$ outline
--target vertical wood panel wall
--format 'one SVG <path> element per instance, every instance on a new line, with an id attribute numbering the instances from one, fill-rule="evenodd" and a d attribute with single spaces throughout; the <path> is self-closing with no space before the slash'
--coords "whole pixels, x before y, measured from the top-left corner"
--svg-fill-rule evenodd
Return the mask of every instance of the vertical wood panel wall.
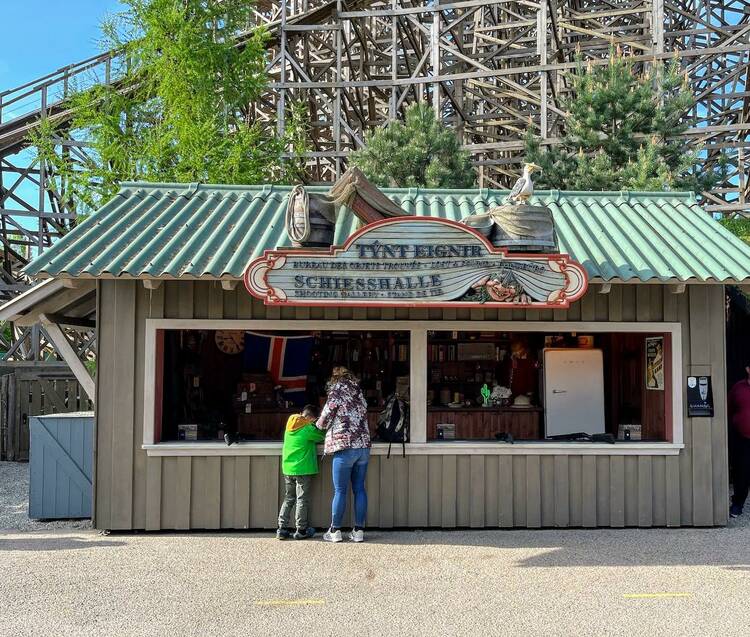
<path id="1" fill-rule="evenodd" d="M 683 369 L 674 373 L 674 383 L 683 390 L 687 374 L 711 374 L 714 380 L 715 418 L 684 418 L 685 449 L 677 456 L 538 456 L 456 455 L 391 457 L 373 456 L 367 478 L 369 500 L 368 525 L 383 527 L 537 527 L 709 526 L 727 523 L 727 489 L 724 316 L 724 293 L 721 285 L 691 285 L 684 294 L 674 294 L 660 285 L 614 285 L 609 295 L 599 294 L 595 285 L 583 299 L 567 310 L 420 309 L 310 308 L 266 308 L 240 288 L 225 292 L 218 282 L 171 281 L 147 291 L 139 281 L 99 281 L 99 366 L 97 396 L 95 526 L 107 529 L 275 528 L 281 488 L 279 457 L 148 457 L 141 448 L 145 318 L 331 319 L 497 320 L 588 321 L 680 321 L 683 327 Z M 312 523 L 322 527 L 328 523 L 331 496 L 330 467 L 325 460 L 315 488 Z"/>

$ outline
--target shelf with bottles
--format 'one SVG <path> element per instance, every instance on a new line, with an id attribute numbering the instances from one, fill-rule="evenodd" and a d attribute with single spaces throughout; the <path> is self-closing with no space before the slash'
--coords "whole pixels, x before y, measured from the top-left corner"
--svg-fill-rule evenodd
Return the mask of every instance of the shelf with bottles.
<path id="1" fill-rule="evenodd" d="M 395 391 L 398 376 L 409 376 L 409 332 L 364 331 L 358 332 L 316 332 L 312 353 L 312 378 L 308 378 L 308 387 L 313 386 L 320 394 L 325 394 L 325 385 L 334 367 L 345 366 L 359 378 L 361 387 L 370 407 L 381 407 L 389 395 Z"/>
<path id="2" fill-rule="evenodd" d="M 357 363 L 371 360 L 378 361 L 407 362 L 409 354 L 409 333 L 403 332 L 372 331 L 374 332 L 321 332 L 315 334 L 314 353 L 318 352 L 319 360 L 337 365 L 346 365 L 351 368 Z"/>
<path id="3" fill-rule="evenodd" d="M 453 342 L 449 344 L 440 344 L 428 341 L 427 353 L 428 363 L 446 363 L 459 362 L 463 363 L 486 362 L 502 362 L 508 356 L 509 348 L 508 343 L 493 341 L 469 341 Z"/>

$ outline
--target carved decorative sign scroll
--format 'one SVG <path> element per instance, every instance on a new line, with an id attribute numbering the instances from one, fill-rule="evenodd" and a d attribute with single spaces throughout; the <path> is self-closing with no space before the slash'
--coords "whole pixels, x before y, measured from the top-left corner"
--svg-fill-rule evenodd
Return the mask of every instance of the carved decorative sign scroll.
<path id="1" fill-rule="evenodd" d="M 324 249 L 274 249 L 250 263 L 245 274 L 245 284 L 249 292 L 269 305 L 330 306 L 392 306 L 446 307 L 465 306 L 564 308 L 585 294 L 587 287 L 587 274 L 582 266 L 563 254 L 517 254 L 496 248 L 478 232 L 458 222 L 428 217 L 400 217 L 371 223 L 355 233 L 342 245 Z"/>

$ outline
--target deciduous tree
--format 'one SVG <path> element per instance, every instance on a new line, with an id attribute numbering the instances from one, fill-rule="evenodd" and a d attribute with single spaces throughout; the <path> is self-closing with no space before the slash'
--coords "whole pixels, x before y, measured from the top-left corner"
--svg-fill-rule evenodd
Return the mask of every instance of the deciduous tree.
<path id="1" fill-rule="evenodd" d="M 70 100 L 74 113 L 72 128 L 90 143 L 86 160 L 57 153 L 54 127 L 46 121 L 33 137 L 41 160 L 50 163 L 58 176 L 59 198 L 90 208 L 112 195 L 123 180 L 198 182 L 245 184 L 289 181 L 299 176 L 301 162 L 281 158 L 286 151 L 304 151 L 304 117 L 296 107 L 285 137 L 276 135 L 274 123 L 255 119 L 253 105 L 266 87 L 266 43 L 269 35 L 263 28 L 253 27 L 253 3 L 216 0 L 123 0 L 127 8 L 104 22 L 103 29 L 105 47 L 122 50 L 122 75 L 115 84 L 79 90 Z"/>

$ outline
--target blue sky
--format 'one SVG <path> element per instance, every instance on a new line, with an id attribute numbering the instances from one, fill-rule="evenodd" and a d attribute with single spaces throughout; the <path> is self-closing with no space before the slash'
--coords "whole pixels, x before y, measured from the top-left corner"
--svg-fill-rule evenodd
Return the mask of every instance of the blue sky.
<path id="1" fill-rule="evenodd" d="M 0 0 L 0 22 L 3 26 L 0 42 L 0 91 L 20 85 L 72 63 L 99 53 L 99 26 L 103 17 L 108 13 L 119 10 L 121 6 L 117 0 Z"/>

